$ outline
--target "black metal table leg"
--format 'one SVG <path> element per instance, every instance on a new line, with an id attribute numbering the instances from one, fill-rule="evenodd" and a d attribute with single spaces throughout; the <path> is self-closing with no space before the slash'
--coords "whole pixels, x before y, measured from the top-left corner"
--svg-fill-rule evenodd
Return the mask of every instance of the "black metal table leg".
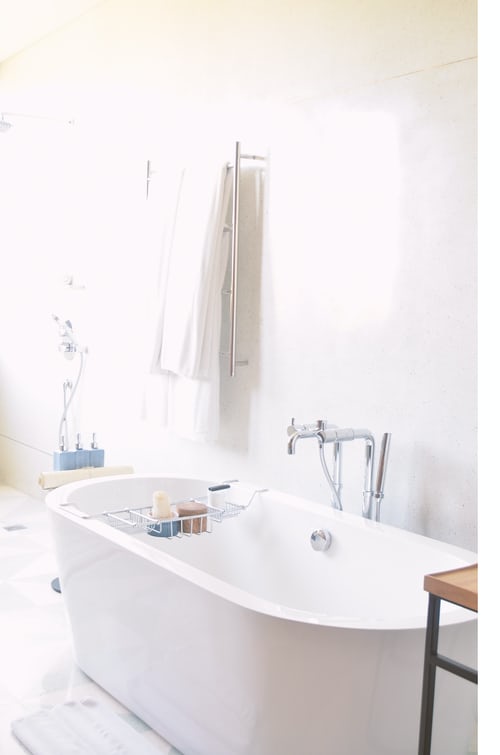
<path id="1" fill-rule="evenodd" d="M 429 597 L 424 657 L 424 666 L 421 709 L 418 755 L 431 755 L 431 747 L 433 716 L 436 671 L 438 667 L 476 684 L 478 680 L 478 674 L 477 670 L 439 654 L 438 649 L 439 629 L 441 597 L 429 592 Z"/>
<path id="2" fill-rule="evenodd" d="M 436 666 L 432 660 L 437 654 L 439 630 L 440 606 L 440 598 L 429 593 L 427 624 L 424 657 L 424 667 L 421 712 L 419 743 L 418 755 L 430 755 L 431 749 L 434 697 L 435 688 Z"/>

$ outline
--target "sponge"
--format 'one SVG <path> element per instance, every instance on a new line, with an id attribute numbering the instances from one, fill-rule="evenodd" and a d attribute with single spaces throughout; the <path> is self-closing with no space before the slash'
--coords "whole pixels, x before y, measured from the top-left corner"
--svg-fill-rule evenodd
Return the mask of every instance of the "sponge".
<path id="1" fill-rule="evenodd" d="M 190 517 L 182 520 L 182 532 L 190 534 L 198 534 L 207 530 L 207 512 L 208 510 L 206 505 L 197 501 L 188 501 L 177 504 L 177 509 L 179 517 Z"/>

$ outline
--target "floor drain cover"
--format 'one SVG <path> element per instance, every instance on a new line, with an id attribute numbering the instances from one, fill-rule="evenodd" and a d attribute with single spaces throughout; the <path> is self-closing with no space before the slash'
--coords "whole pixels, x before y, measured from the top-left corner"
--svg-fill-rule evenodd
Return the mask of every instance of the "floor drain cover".
<path id="1" fill-rule="evenodd" d="M 27 529 L 26 525 L 20 524 L 15 524 L 11 525 L 7 525 L 3 527 L 6 531 L 13 531 Z"/>

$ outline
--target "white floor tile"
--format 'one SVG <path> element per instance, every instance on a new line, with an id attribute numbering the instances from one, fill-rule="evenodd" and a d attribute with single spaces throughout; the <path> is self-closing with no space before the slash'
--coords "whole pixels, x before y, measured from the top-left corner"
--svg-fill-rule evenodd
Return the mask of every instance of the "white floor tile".
<path id="1" fill-rule="evenodd" d="M 73 659 L 71 635 L 64 608 L 63 598 L 50 587 L 51 580 L 58 575 L 47 514 L 43 501 L 35 500 L 0 483 L 0 637 L 0 755 L 26 755 L 26 751 L 11 733 L 11 721 L 69 700 L 82 700 L 89 697 L 105 704 L 166 755 L 180 755 L 175 749 L 80 670 Z"/>
<path id="2" fill-rule="evenodd" d="M 19 596 L 23 596 L 32 606 L 58 606 L 61 602 L 61 596 L 52 589 L 50 584 L 52 579 L 57 572 L 56 566 L 47 573 L 41 575 L 28 577 L 24 576 L 24 570 L 19 574 L 10 580 L 10 586 Z"/>

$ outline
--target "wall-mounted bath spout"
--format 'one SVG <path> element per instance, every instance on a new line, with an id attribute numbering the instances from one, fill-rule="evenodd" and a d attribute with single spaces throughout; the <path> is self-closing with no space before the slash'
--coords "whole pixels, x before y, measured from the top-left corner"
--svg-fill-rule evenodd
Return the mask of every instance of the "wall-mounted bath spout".
<path id="1" fill-rule="evenodd" d="M 303 425 L 296 425 L 293 417 L 291 423 L 287 430 L 289 437 L 287 449 L 288 454 L 294 454 L 297 441 L 300 439 L 314 437 L 318 439 L 319 443 L 319 451 L 321 464 L 332 494 L 332 507 L 342 511 L 341 494 L 342 485 L 341 478 L 342 447 L 340 443 L 335 442 L 333 448 L 333 475 L 329 472 L 324 453 L 324 442 L 321 441 L 318 433 L 335 429 L 336 426 L 328 424 L 326 420 L 318 420 L 314 423 Z"/>
<path id="2" fill-rule="evenodd" d="M 306 425 L 295 425 L 295 418 L 292 418 L 290 426 L 286 429 L 289 437 L 288 442 L 287 451 L 289 455 L 295 454 L 295 447 L 298 440 L 306 438 L 317 437 L 317 433 L 322 427 L 323 420 L 318 420 L 314 423 Z"/>

